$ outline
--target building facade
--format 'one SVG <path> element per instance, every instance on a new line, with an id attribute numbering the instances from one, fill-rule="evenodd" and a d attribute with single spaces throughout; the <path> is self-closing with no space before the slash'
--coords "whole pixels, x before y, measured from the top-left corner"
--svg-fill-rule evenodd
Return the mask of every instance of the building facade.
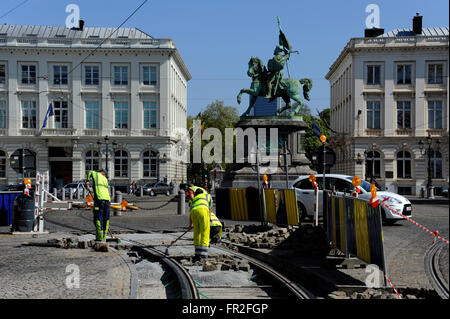
<path id="1" fill-rule="evenodd" d="M 191 76 L 172 39 L 156 39 L 135 28 L 114 29 L 110 28 L 79 28 L 71 29 L 60 27 L 0 25 L 0 184 L 17 183 L 24 175 L 34 177 L 37 172 L 49 172 L 53 187 L 58 187 L 72 181 L 82 180 L 89 169 L 107 168 L 112 185 L 126 185 L 133 181 L 144 183 L 160 180 L 179 182 L 186 181 L 186 164 L 178 160 L 176 155 L 177 135 L 178 129 L 186 129 L 187 84 Z M 22 174 L 20 167 L 26 168 Z"/>
<path id="2" fill-rule="evenodd" d="M 398 29 L 386 33 L 382 32 L 362 38 L 351 38 L 325 77 L 330 83 L 330 96 L 331 126 L 335 132 L 331 142 L 337 154 L 337 161 L 331 172 L 360 176 L 368 181 L 373 176 L 380 185 L 400 194 L 420 195 L 427 186 L 429 166 L 431 171 L 432 183 L 438 193 L 443 188 L 448 188 L 449 174 L 448 164 L 449 160 L 448 142 L 449 122 L 448 72 L 449 36 L 449 28 L 421 28 L 421 17 L 415 17 L 413 21 L 419 20 L 419 27 L 413 24 L 413 29 Z M 423 151 L 428 148 L 427 137 L 431 137 L 432 145 L 429 165 L 428 156 Z M 426 143 L 421 150 L 420 141 Z"/>

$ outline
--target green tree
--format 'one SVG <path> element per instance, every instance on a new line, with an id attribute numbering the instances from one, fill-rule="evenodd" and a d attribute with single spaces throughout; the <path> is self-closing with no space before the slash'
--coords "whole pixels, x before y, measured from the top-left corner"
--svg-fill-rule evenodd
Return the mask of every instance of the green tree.
<path id="1" fill-rule="evenodd" d="M 202 123 L 204 123 L 204 129 L 211 128 L 218 128 L 222 135 L 222 154 L 225 154 L 225 128 L 234 128 L 240 117 L 237 108 L 229 106 L 225 106 L 223 101 L 216 100 L 216 101 L 207 105 L 205 110 L 201 112 L 200 117 Z M 202 178 L 203 163 L 192 163 L 190 173 L 190 178 L 193 179 L 198 180 Z M 188 130 L 193 126 L 193 122 L 198 116 L 187 116 L 187 126 Z M 224 170 L 230 169 L 232 163 L 224 163 L 220 163 Z M 212 169 L 218 163 L 212 163 L 207 166 L 208 171 Z M 209 142 L 202 140 L 202 147 Z M 192 160 L 192 150 L 193 144 L 191 141 L 191 162 Z M 191 137 L 193 132 L 190 130 Z"/>
<path id="2" fill-rule="evenodd" d="M 320 139 L 315 135 L 313 130 L 312 119 L 313 119 L 319 127 L 322 135 L 323 133 L 327 138 L 328 143 L 330 139 L 330 130 L 328 129 L 329 117 L 329 109 L 326 109 L 319 113 L 320 118 L 315 117 L 311 115 L 304 115 L 303 118 L 305 123 L 308 127 L 305 133 L 305 143 L 304 148 L 306 157 L 311 160 L 313 152 L 322 145 Z"/>

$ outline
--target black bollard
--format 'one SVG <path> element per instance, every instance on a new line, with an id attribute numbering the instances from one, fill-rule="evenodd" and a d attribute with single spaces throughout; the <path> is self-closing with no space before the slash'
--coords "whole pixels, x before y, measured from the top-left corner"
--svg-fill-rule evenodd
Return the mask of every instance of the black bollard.
<path id="1" fill-rule="evenodd" d="M 185 192 L 184 190 L 180 190 L 178 193 L 178 215 L 184 215 L 185 213 Z"/>

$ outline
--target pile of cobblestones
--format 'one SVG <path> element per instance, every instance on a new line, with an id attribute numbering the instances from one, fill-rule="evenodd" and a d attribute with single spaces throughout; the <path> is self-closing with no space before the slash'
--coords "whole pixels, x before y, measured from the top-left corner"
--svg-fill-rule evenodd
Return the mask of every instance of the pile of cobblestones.
<path id="1" fill-rule="evenodd" d="M 361 292 L 349 292 L 338 290 L 331 293 L 327 296 L 331 299 L 401 299 L 421 299 L 436 298 L 435 294 L 431 293 L 428 291 L 421 289 L 416 290 L 412 289 L 399 289 L 400 298 L 393 290 L 385 289 L 369 288 Z"/>
<path id="2" fill-rule="evenodd" d="M 232 270 L 235 271 L 246 271 L 246 272 L 250 271 L 250 267 L 249 263 L 245 261 L 235 257 L 227 255 L 220 255 L 218 256 L 210 257 L 204 260 L 200 261 L 193 262 L 191 258 L 187 259 L 185 258 L 180 261 L 183 266 L 202 266 L 202 271 L 208 272 L 217 270 L 226 271 Z"/>
<path id="3" fill-rule="evenodd" d="M 303 253 L 315 254 L 317 253 L 322 254 L 328 251 L 328 247 L 325 233 L 321 227 L 314 227 L 311 225 L 290 226 L 284 227 L 278 227 L 271 225 L 232 225 L 224 228 L 224 238 L 231 242 L 246 245 L 252 248 L 265 249 L 280 249 L 292 251 L 299 255 Z"/>
<path id="4" fill-rule="evenodd" d="M 33 246 L 48 247 L 52 247 L 66 249 L 82 249 L 95 248 L 97 244 L 95 240 L 80 240 L 76 237 L 70 237 L 66 238 L 57 239 L 59 238 L 48 239 L 47 242 L 25 242 L 21 244 L 24 246 Z M 115 249 L 119 250 L 123 250 L 131 248 L 131 246 L 123 244 L 112 242 L 114 243 L 110 243 Z"/>

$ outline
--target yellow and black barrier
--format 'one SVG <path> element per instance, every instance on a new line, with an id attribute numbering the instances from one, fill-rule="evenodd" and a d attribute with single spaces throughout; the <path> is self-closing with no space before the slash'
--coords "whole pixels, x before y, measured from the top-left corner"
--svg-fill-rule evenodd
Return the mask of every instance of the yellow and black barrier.
<path id="1" fill-rule="evenodd" d="M 262 216 L 261 204 L 258 193 L 258 189 L 251 187 L 246 188 L 219 188 L 215 190 L 216 200 L 216 214 L 218 218 L 243 221 L 263 221 L 265 217 Z M 294 190 L 264 189 L 264 196 L 267 221 L 275 224 L 292 225 L 298 224 L 299 218 L 296 195 Z"/>
<path id="2" fill-rule="evenodd" d="M 367 201 L 352 197 L 344 196 L 335 196 L 326 191 L 328 199 L 328 219 L 329 223 L 328 230 L 329 241 L 337 248 L 346 254 L 347 257 L 352 255 L 368 263 L 377 265 L 381 270 L 385 272 L 385 261 L 383 241 L 382 224 L 380 206 L 373 208 Z"/>

